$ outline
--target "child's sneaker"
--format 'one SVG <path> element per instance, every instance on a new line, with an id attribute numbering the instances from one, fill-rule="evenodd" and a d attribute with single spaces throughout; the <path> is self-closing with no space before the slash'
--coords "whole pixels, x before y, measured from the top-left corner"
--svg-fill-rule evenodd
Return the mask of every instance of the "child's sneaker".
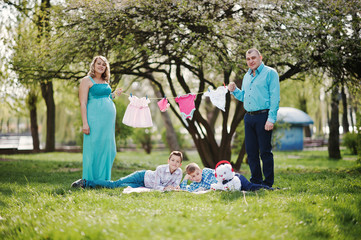
<path id="1" fill-rule="evenodd" d="M 76 188 L 80 188 L 78 187 L 84 188 L 85 186 L 85 180 L 81 179 L 80 179 L 76 181 L 71 184 L 71 187 Z"/>

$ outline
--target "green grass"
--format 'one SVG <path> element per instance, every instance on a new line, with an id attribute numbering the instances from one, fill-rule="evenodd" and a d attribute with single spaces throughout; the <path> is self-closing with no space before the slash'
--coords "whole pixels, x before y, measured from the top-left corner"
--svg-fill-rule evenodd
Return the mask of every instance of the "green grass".
<path id="1" fill-rule="evenodd" d="M 22 155 L 0 155 L 0 239 L 359 239 L 361 232 L 361 166 L 357 164 L 356 157 L 343 152 L 344 160 L 337 161 L 328 159 L 327 152 L 321 151 L 305 152 L 275 152 L 275 186 L 286 189 L 267 191 L 247 192 L 244 197 L 243 192 L 212 192 L 200 195 L 183 192 L 158 192 L 123 194 L 121 189 L 70 189 L 70 184 L 81 176 L 81 154 L 71 153 L 49 153 Z M 166 163 L 168 152 L 153 152 L 150 156 L 140 152 L 122 152 L 117 154 L 112 173 L 112 179 L 117 179 L 139 169 L 154 169 L 158 165 Z M 248 179 L 250 175 L 248 165 L 243 164 L 241 171 Z M 198 155 L 194 152 L 189 152 L 190 160 L 200 163 Z M 184 162 L 183 170 L 188 162 Z"/>

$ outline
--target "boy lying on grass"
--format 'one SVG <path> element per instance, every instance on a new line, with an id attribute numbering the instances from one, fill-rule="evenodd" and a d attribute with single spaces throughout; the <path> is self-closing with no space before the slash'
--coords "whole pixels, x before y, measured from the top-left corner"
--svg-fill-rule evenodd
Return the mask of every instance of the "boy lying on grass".
<path id="1" fill-rule="evenodd" d="M 180 189 L 191 192 L 202 191 L 211 189 L 211 184 L 217 183 L 217 180 L 215 176 L 215 170 L 208 168 L 201 169 L 196 163 L 191 163 L 186 166 L 186 175 L 180 185 Z M 266 185 L 259 184 L 255 184 L 248 181 L 243 175 L 236 173 L 236 177 L 240 178 L 241 183 L 241 187 L 240 191 L 244 190 L 245 191 L 255 191 L 261 189 L 267 189 L 272 190 L 274 189 Z M 188 180 L 192 181 L 191 185 L 187 185 Z"/>
<path id="2" fill-rule="evenodd" d="M 116 181 L 104 180 L 92 180 L 80 179 L 72 183 L 71 187 L 77 188 L 80 187 L 84 188 L 88 187 L 93 188 L 98 187 L 96 186 L 107 188 L 131 187 L 135 188 L 140 187 L 144 187 L 163 191 L 168 190 L 178 190 L 180 182 L 182 178 L 182 169 L 179 167 L 182 165 L 183 155 L 180 151 L 176 151 L 171 152 L 168 160 L 168 164 L 161 165 L 157 167 L 155 171 L 149 170 L 143 170 L 137 171 Z"/>

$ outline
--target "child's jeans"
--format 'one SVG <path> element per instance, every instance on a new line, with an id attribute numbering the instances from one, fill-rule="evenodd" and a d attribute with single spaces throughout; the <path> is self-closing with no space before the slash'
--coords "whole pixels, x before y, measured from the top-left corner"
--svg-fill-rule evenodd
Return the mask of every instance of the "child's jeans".
<path id="1" fill-rule="evenodd" d="M 139 187 L 145 187 L 144 182 L 144 178 L 146 170 L 140 170 L 142 171 L 137 171 L 116 181 L 104 180 L 96 180 L 90 181 L 92 180 L 86 180 L 86 187 L 89 187 L 94 188 L 98 186 L 100 187 L 109 188 L 114 188 L 125 187 L 129 186 L 134 188 Z"/>
<path id="2" fill-rule="evenodd" d="M 274 189 L 266 185 L 261 184 L 257 184 L 249 182 L 243 175 L 237 174 L 235 175 L 240 179 L 241 183 L 241 190 L 250 191 L 255 191 L 263 188 L 271 190 Z"/>

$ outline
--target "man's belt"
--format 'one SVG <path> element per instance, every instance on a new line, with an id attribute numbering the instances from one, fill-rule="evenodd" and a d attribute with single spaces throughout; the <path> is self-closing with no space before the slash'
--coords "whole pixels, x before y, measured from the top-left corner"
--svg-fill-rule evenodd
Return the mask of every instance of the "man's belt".
<path id="1" fill-rule="evenodd" d="M 251 115 L 255 115 L 268 112 L 270 110 L 268 109 L 265 109 L 256 111 L 247 112 L 247 114 Z"/>

